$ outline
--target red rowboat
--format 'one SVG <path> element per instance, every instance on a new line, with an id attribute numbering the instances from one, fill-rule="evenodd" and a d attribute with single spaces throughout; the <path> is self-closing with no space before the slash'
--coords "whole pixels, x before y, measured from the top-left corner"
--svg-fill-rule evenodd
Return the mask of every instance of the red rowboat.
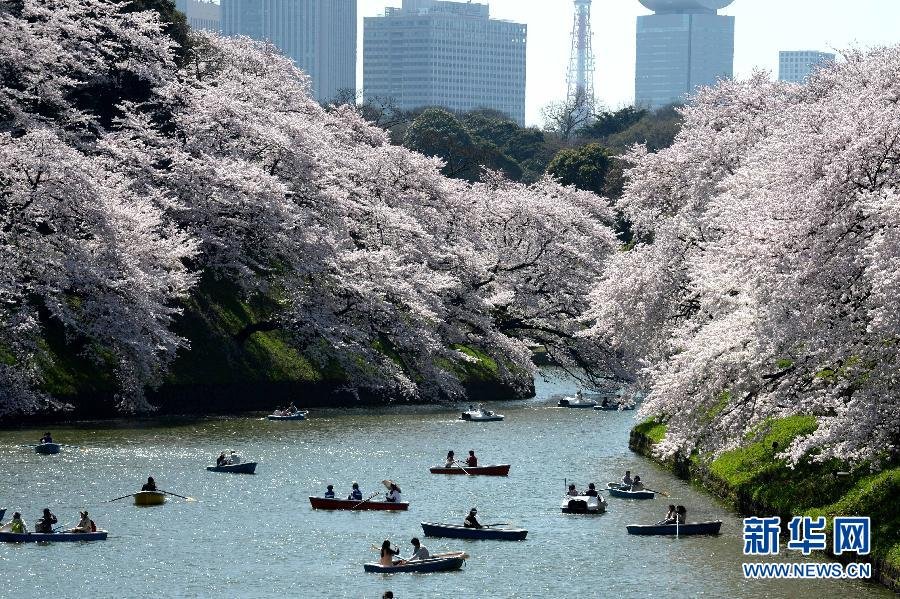
<path id="1" fill-rule="evenodd" d="M 430 468 L 430 472 L 434 474 L 484 475 L 487 476 L 507 476 L 510 469 L 510 464 L 503 464 L 501 465 L 491 465 L 472 467 L 434 467 Z"/>
<path id="2" fill-rule="evenodd" d="M 369 500 L 370 501 L 337 499 L 310 496 L 309 498 L 312 508 L 316 509 L 331 510 L 377 510 L 404 511 L 408 510 L 409 502 L 389 502 Z"/>

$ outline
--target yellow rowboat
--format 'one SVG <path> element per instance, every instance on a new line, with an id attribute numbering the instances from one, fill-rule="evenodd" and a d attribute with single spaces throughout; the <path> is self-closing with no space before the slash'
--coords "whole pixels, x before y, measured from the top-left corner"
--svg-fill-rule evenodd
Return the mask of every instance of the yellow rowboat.
<path id="1" fill-rule="evenodd" d="M 149 506 L 162 505 L 166 500 L 166 496 L 164 493 L 156 491 L 142 491 L 134 494 L 134 505 L 139 506 Z"/>

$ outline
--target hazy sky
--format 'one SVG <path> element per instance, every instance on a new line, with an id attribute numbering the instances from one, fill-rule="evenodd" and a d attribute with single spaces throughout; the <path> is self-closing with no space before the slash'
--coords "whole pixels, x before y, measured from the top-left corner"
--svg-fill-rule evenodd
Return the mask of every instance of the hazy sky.
<path id="1" fill-rule="evenodd" d="M 719 13 L 736 16 L 735 77 L 746 77 L 756 68 L 769 70 L 777 77 L 778 50 L 838 50 L 853 46 L 862 47 L 900 42 L 900 0 L 735 0 L 733 4 Z M 570 49 L 569 42 L 574 10 L 572 0 L 482 0 L 490 5 L 492 17 L 527 23 L 528 32 L 526 112 L 528 124 L 540 124 L 540 107 L 565 96 L 565 79 Z M 611 107 L 631 104 L 634 98 L 635 33 L 637 15 L 650 14 L 637 0 L 594 0 L 592 9 L 593 43 L 597 69 L 595 84 L 598 100 Z M 360 28 L 359 47 L 362 48 L 362 17 L 382 14 L 385 6 L 400 6 L 403 0 L 359 0 Z M 360 65 L 359 87 L 362 82 Z"/>

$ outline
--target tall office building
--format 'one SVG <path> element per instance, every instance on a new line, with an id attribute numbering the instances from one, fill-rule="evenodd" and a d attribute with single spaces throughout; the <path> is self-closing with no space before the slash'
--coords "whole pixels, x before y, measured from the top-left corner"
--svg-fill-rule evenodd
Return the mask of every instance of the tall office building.
<path id="1" fill-rule="evenodd" d="M 270 41 L 311 77 L 316 98 L 320 100 L 334 99 L 340 91 L 350 90 L 355 93 L 356 85 L 357 8 L 355 0 L 221 0 L 222 32 L 226 35 L 243 35 L 260 40 Z"/>
<path id="2" fill-rule="evenodd" d="M 402 8 L 387 8 L 383 17 L 366 17 L 364 23 L 363 86 L 366 97 L 392 98 L 399 108 L 408 110 L 426 106 L 442 106 L 457 112 L 486 107 L 504 113 L 522 125 L 525 119 L 526 48 L 527 29 L 525 24 L 491 19 L 488 5 L 434 0 L 403 0 Z"/>
<path id="3" fill-rule="evenodd" d="M 799 83 L 805 82 L 811 73 L 817 68 L 829 63 L 833 63 L 836 58 L 836 54 L 816 51 L 781 51 L 779 54 L 779 80 L 788 82 Z"/>
<path id="4" fill-rule="evenodd" d="M 716 11 L 731 4 L 734 0 L 639 0 L 645 7 L 654 11 L 653 15 L 637 17 L 637 47 L 635 93 L 635 104 L 653 109 L 672 103 L 681 102 L 699 86 L 713 85 L 719 78 L 731 78 L 733 73 L 735 17 L 718 15 Z"/>
<path id="5" fill-rule="evenodd" d="M 190 27 L 194 29 L 199 29 L 216 32 L 219 32 L 221 28 L 220 11 L 220 5 L 212 0 L 175 0 L 176 8 L 184 14 Z"/>

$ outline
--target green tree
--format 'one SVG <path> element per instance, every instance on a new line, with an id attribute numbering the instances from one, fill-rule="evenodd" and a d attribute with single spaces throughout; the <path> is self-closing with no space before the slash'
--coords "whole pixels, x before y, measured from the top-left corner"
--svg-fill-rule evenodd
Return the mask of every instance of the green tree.
<path id="1" fill-rule="evenodd" d="M 573 185 L 579 189 L 605 195 L 605 186 L 611 163 L 611 158 L 607 150 L 599 144 L 593 143 L 576 148 L 564 149 L 558 152 L 547 168 L 547 172 L 566 185 Z"/>
<path id="2" fill-rule="evenodd" d="M 644 118 L 649 112 L 645 109 L 639 108 L 632 106 L 628 106 L 615 111 L 604 111 L 594 115 L 595 120 L 580 130 L 578 135 L 584 138 L 595 139 L 601 139 L 621 132 L 626 130 Z"/>

